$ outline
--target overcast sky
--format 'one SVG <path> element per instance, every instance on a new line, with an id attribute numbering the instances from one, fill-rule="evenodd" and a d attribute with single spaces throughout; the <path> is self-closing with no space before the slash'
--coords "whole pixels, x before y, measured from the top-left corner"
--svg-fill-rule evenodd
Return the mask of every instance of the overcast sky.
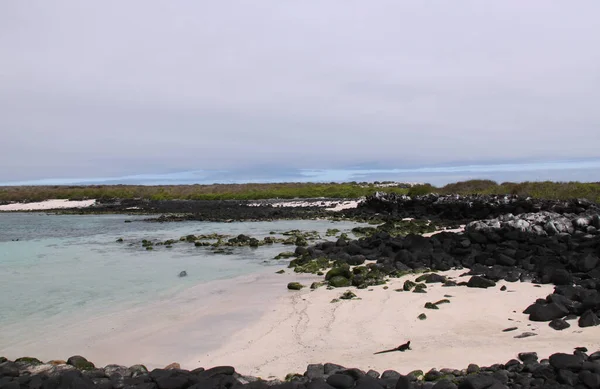
<path id="1" fill-rule="evenodd" d="M 0 182 L 52 179 L 111 177 L 222 169 L 250 179 L 304 169 L 400 169 L 439 166 L 600 159 L 600 1 L 505 0 L 439 1 L 367 1 L 363 0 L 267 1 L 28 1 L 0 1 Z"/>

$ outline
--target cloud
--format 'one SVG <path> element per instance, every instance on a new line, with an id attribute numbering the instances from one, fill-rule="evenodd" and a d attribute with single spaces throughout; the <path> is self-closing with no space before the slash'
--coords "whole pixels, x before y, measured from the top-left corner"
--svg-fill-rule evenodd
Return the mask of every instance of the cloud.
<path id="1" fill-rule="evenodd" d="M 2 134 L 0 182 L 55 178 L 103 178 L 204 170 L 228 171 L 260 178 L 268 168 L 286 169 L 292 177 L 297 169 L 339 169 L 374 165 L 387 168 L 549 161 L 599 157 L 600 97 L 600 52 L 591 48 L 598 46 L 600 2 L 592 0 L 572 4 L 549 1 L 376 2 L 346 1 L 276 1 L 223 3 L 142 1 L 85 3 L 59 0 L 55 1 L 3 2 L 0 6 L 0 52 L 4 53 L 0 75 L 0 127 Z"/>

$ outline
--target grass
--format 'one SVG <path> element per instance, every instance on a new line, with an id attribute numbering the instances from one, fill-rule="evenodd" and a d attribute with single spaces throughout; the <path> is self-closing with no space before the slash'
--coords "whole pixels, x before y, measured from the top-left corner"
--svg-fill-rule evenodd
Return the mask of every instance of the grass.
<path id="1" fill-rule="evenodd" d="M 40 201 L 50 199 L 69 199 L 73 200 L 90 199 L 109 199 L 113 198 L 130 199 L 171 200 L 175 199 L 190 200 L 240 200 L 314 198 L 357 198 L 371 194 L 379 188 L 375 184 L 343 183 L 278 183 L 274 184 L 225 184 L 203 185 L 164 185 L 158 186 L 124 185 L 63 186 L 26 186 L 0 187 L 0 201 Z M 408 190 L 404 187 L 386 187 L 385 191 L 405 194 Z"/>
<path id="2" fill-rule="evenodd" d="M 159 186 L 125 185 L 56 186 L 24 186 L 0 187 L 0 201 L 40 201 L 50 199 L 69 199 L 73 200 L 90 199 L 109 199 L 113 198 L 130 199 L 171 200 L 175 199 L 188 200 L 241 200 L 311 198 L 357 198 L 369 195 L 376 191 L 380 191 L 412 195 L 422 195 L 430 193 L 447 194 L 514 194 L 539 198 L 558 199 L 584 198 L 600 203 L 600 183 L 562 182 L 527 182 L 517 183 L 507 182 L 499 184 L 489 180 L 471 180 L 446 185 L 442 187 L 436 187 L 429 184 L 417 185 L 407 189 L 405 184 L 381 188 L 375 183 L 285 183 L 263 184 L 225 184 L 203 185 L 163 185 Z"/>
<path id="3" fill-rule="evenodd" d="M 450 184 L 440 187 L 435 187 L 429 184 L 416 185 L 409 189 L 408 194 L 409 196 L 430 194 L 428 193 L 471 195 L 475 194 L 490 195 L 495 194 L 500 195 L 507 194 L 546 199 L 566 200 L 575 198 L 588 200 L 600 203 L 600 182 L 591 183 L 573 182 L 554 182 L 550 181 L 534 182 L 523 182 L 519 183 L 509 182 L 499 183 L 489 180 L 470 180 Z"/>
<path id="4" fill-rule="evenodd" d="M 510 194 L 538 198 L 566 200 L 576 198 L 584 198 L 591 201 L 600 202 L 600 183 L 564 182 L 554 182 L 550 181 L 536 182 L 526 182 L 518 183 L 506 182 L 499 184 L 493 181 L 485 180 L 472 180 L 445 185 L 436 192 L 443 194 L 449 194 L 453 193 L 464 194 Z"/>

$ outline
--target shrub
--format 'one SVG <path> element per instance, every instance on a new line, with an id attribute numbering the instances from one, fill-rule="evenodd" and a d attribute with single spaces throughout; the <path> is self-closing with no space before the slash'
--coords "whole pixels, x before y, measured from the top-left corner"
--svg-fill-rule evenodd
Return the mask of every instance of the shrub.
<path id="1" fill-rule="evenodd" d="M 420 196 L 435 192 L 435 188 L 431 185 L 427 183 L 425 184 L 420 184 L 412 186 L 408 191 L 408 196 Z"/>

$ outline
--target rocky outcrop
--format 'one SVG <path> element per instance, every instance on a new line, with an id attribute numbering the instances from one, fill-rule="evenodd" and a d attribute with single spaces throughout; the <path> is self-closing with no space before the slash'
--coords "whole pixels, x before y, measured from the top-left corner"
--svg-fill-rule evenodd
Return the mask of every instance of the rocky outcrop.
<path id="1" fill-rule="evenodd" d="M 247 201 L 238 201 L 232 200 L 216 201 L 194 200 L 157 200 L 135 199 L 107 199 L 98 201 L 94 206 L 70 211 L 61 211 L 65 213 L 90 214 L 117 213 L 147 215 L 152 214 L 161 216 L 144 219 L 150 221 L 165 222 L 190 220 L 228 222 L 237 221 L 300 219 L 313 219 L 319 217 L 327 217 L 331 212 L 326 211 L 324 207 L 314 205 L 291 207 L 277 207 L 267 203 L 263 205 L 257 205 Z"/>
<path id="2" fill-rule="evenodd" d="M 598 235 L 600 230 L 600 215 L 596 214 L 586 214 L 582 215 L 568 214 L 561 214 L 554 212 L 543 211 L 535 213 L 525 213 L 517 215 L 510 214 L 502 215 L 496 218 L 492 219 L 470 222 L 465 228 L 467 232 L 489 234 L 500 230 L 505 231 L 514 231 L 532 233 L 541 236 L 550 236 L 564 234 L 583 236 L 587 234 L 592 235 Z"/>
<path id="3" fill-rule="evenodd" d="M 0 359 L 0 389 L 38 388 L 51 389 L 65 388 L 82 389 L 92 388 L 113 389 L 231 389 L 235 388 L 262 389 L 313 389 L 317 388 L 330 389 L 456 389 L 557 388 L 597 389 L 600 385 L 600 351 L 588 355 L 587 349 L 579 347 L 571 354 L 557 353 L 544 360 L 539 361 L 536 352 L 519 353 L 518 358 L 484 368 L 473 364 L 461 370 L 451 369 L 432 369 L 426 372 L 416 371 L 405 374 L 392 370 L 387 370 L 381 373 L 374 370 L 365 371 L 358 368 L 348 368 L 333 363 L 309 364 L 304 374 L 289 374 L 284 382 L 277 379 L 268 381 L 255 377 L 239 375 L 233 366 L 219 366 L 208 369 L 200 368 L 189 370 L 182 369 L 175 363 L 166 368 L 148 371 L 143 365 L 127 366 L 111 365 L 101 368 L 82 369 L 68 364 L 60 365 L 28 362 L 23 360 L 14 362 Z"/>
<path id="4" fill-rule="evenodd" d="M 452 220 L 456 221 L 489 219 L 508 214 L 518 215 L 524 213 L 534 213 L 542 211 L 547 211 L 562 214 L 580 214 L 588 211 L 598 213 L 600 209 L 597 204 L 583 199 L 575 199 L 566 201 L 537 199 L 512 195 L 473 195 L 469 196 L 453 195 L 439 195 L 433 194 L 412 197 L 390 193 L 378 192 L 365 199 L 358 208 L 342 211 L 346 215 L 355 217 L 378 213 L 398 218 L 421 218 L 435 220 Z"/>
<path id="5" fill-rule="evenodd" d="M 546 211 L 527 213 L 504 215 L 497 218 L 469 223 L 464 233 L 441 232 L 431 237 L 425 237 L 418 235 L 394 236 L 382 231 L 357 240 L 340 242 L 324 242 L 295 251 L 299 257 L 291 263 L 310 268 L 310 262 L 322 258 L 329 258 L 334 267 L 328 274 L 336 277 L 330 286 L 353 286 L 364 287 L 381 283 L 385 276 L 397 277 L 408 272 L 428 269 L 444 271 L 456 268 L 468 268 L 465 274 L 472 276 L 465 286 L 481 288 L 492 287 L 497 281 L 504 280 L 510 282 L 523 281 L 556 285 L 554 293 L 542 301 L 538 301 L 526 310 L 532 320 L 549 322 L 570 315 L 580 316 L 579 325 L 583 327 L 597 325 L 600 319 L 600 234 L 595 226 L 600 220 L 599 215 L 590 213 L 575 215 Z M 555 327 L 563 327 L 562 323 L 554 322 Z M 363 265 L 367 261 L 377 262 Z M 454 285 L 446 281 L 445 286 Z"/>

